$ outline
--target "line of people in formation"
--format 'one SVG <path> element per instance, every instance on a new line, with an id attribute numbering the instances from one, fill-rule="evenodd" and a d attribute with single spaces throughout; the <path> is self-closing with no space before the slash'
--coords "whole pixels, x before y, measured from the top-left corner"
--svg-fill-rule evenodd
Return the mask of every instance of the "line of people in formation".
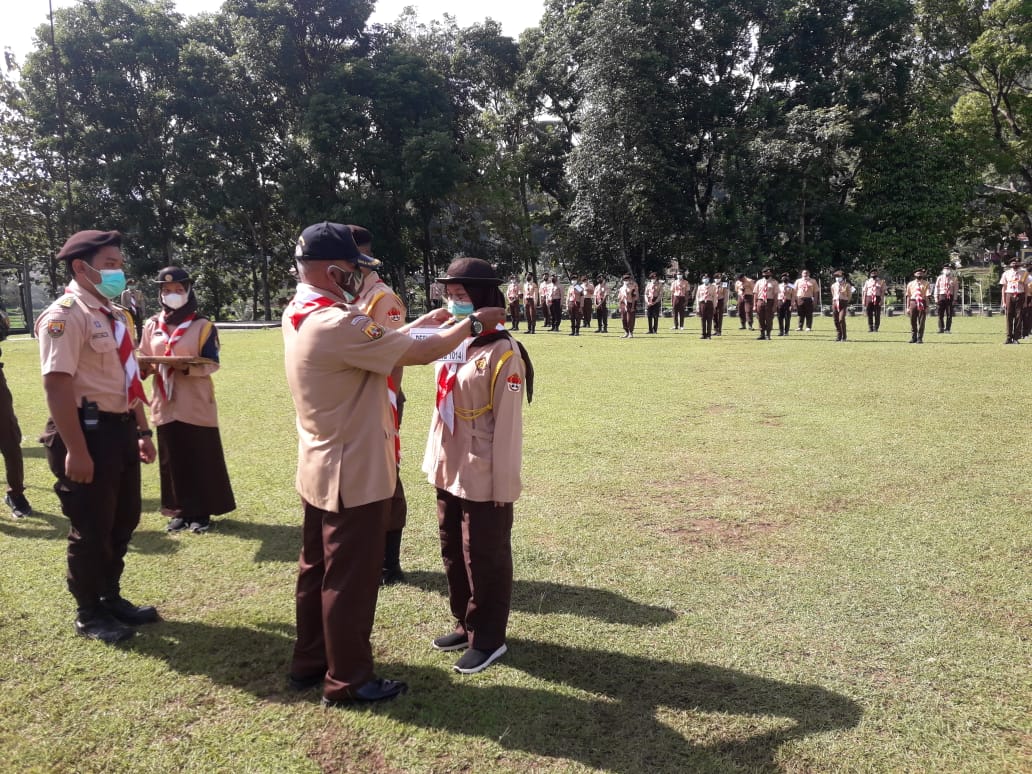
<path id="1" fill-rule="evenodd" d="M 721 336 L 730 293 L 734 293 L 741 330 L 755 330 L 758 324 L 760 341 L 771 338 L 776 317 L 780 336 L 789 336 L 793 313 L 797 316 L 796 331 L 811 331 L 815 309 L 821 308 L 822 287 L 805 268 L 794 282 L 786 272 L 775 280 L 773 270 L 766 266 L 756 280 L 740 272 L 732 284 L 727 273 L 704 274 L 694 289 L 682 272 L 668 285 L 674 330 L 683 330 L 690 309 L 700 318 L 702 340 Z M 511 330 L 519 330 L 522 321 L 528 334 L 536 334 L 539 312 L 546 331 L 559 331 L 564 312 L 569 324 L 569 336 L 578 336 L 596 320 L 595 333 L 608 333 L 611 292 L 605 276 L 571 278 L 565 289 L 556 273 L 546 274 L 540 283 L 531 271 L 521 280 L 511 274 L 505 293 Z M 959 280 L 952 266 L 946 264 L 934 281 L 928 279 L 926 269 L 918 268 L 904 290 L 904 314 L 911 320 L 911 343 L 922 344 L 928 311 L 936 308 L 939 334 L 951 334 L 955 308 L 960 300 Z M 835 271 L 828 292 L 838 342 L 848 341 L 848 310 L 858 292 L 867 320 L 869 333 L 879 331 L 887 290 L 886 282 L 875 268 L 860 288 L 855 287 L 844 270 Z M 615 300 L 625 338 L 634 338 L 637 305 L 643 303 L 649 334 L 657 334 L 667 285 L 652 271 L 642 293 L 632 275 L 624 274 L 616 287 Z M 1016 258 L 1000 280 L 1007 323 L 1007 344 L 1016 343 L 1032 333 L 1032 262 L 1025 268 Z"/>
<path id="2" fill-rule="evenodd" d="M 368 229 L 323 221 L 303 230 L 293 254 L 299 285 L 282 318 L 286 378 L 297 412 L 298 462 L 295 482 L 304 510 L 295 605 L 298 628 L 286 684 L 298 692 L 321 686 L 324 706 L 388 700 L 408 690 L 405 683 L 376 676 L 370 639 L 379 587 L 401 581 L 400 547 L 408 509 L 399 474 L 403 366 L 436 363 L 436 394 L 422 469 L 436 492 L 438 527 L 453 626 L 428 644 L 438 651 L 462 651 L 452 669 L 464 674 L 479 673 L 507 653 L 506 636 L 513 580 L 511 537 L 514 504 L 521 492 L 522 404 L 533 396 L 534 369 L 527 351 L 506 332 L 502 280 L 485 260 L 460 257 L 439 280 L 447 304 L 406 325 L 404 303 L 379 277 Z M 212 323 L 198 312 L 193 280 L 184 268 L 169 265 L 157 275 L 161 311 L 145 322 L 138 342 L 129 310 L 114 303 L 127 288 L 119 231 L 86 230 L 72 234 L 54 259 L 70 277 L 65 293 L 46 309 L 36 323 L 48 420 L 42 438 L 62 511 L 68 517 L 67 586 L 78 607 L 73 627 L 80 636 L 111 644 L 131 638 L 137 627 L 161 620 L 156 606 L 133 604 L 122 595 L 122 577 L 129 543 L 141 517 L 141 464 L 160 460 L 162 508 L 170 518 L 167 531 L 207 532 L 212 517 L 235 509 L 218 429 L 212 375 L 219 365 L 218 334 Z M 31 515 L 31 507 L 8 495 L 16 517 Z M 149 401 L 142 382 L 153 375 L 154 388 Z"/>

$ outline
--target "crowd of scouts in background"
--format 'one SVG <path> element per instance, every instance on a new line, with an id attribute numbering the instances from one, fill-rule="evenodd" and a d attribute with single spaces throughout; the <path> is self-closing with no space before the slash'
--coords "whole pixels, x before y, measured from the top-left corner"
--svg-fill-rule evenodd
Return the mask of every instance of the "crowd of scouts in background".
<path id="1" fill-rule="evenodd" d="M 859 289 L 844 271 L 837 270 L 827 291 L 804 269 L 795 281 L 784 271 L 776 280 L 772 269 L 766 266 L 756 280 L 741 272 L 733 281 L 727 273 L 703 274 L 694 287 L 680 271 L 669 284 L 655 272 L 650 273 L 643 292 L 631 274 L 624 274 L 612 290 L 605 275 L 570 277 L 565 287 L 556 273 L 545 273 L 539 283 L 535 274 L 529 271 L 522 280 L 511 274 L 505 293 L 511 329 L 536 334 L 539 319 L 547 331 L 558 332 L 565 314 L 570 337 L 594 327 L 595 333 L 608 333 L 611 302 L 624 330 L 621 338 L 634 338 L 639 303 L 644 308 L 649 334 L 657 334 L 665 307 L 674 321 L 671 330 L 685 330 L 685 320 L 692 312 L 700 319 L 702 340 L 721 336 L 731 297 L 737 304 L 731 315 L 737 316 L 742 330 L 759 330 L 758 340 L 771 340 L 775 317 L 779 336 L 789 336 L 795 314 L 797 331 L 811 331 L 815 311 L 821 311 L 825 291 L 835 326 L 837 342 L 848 341 L 848 314 L 857 297 L 867 316 L 868 332 L 878 332 L 886 303 L 887 285 L 875 268 Z M 960 295 L 959 281 L 953 267 L 947 264 L 933 281 L 922 267 L 916 270 L 903 291 L 903 311 L 911 323 L 911 343 L 923 344 L 927 313 L 934 308 L 938 321 L 938 334 L 950 334 Z M 1032 261 L 1025 266 L 1015 258 L 1000 279 L 1003 306 L 1006 316 L 1006 344 L 1015 344 L 1032 334 Z"/>

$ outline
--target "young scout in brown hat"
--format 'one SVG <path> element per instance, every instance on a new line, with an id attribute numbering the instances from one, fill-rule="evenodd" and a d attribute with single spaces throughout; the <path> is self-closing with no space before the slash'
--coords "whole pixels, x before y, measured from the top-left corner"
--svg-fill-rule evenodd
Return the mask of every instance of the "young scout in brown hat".
<path id="1" fill-rule="evenodd" d="M 533 369 L 526 351 L 503 330 L 487 329 L 470 342 L 466 362 L 442 364 L 438 370 L 437 398 L 423 464 L 429 482 L 436 487 L 441 550 L 449 592 L 449 607 L 455 622 L 453 631 L 433 640 L 433 648 L 443 651 L 466 650 L 452 668 L 463 674 L 480 672 L 507 652 L 506 631 L 510 609 L 513 571 L 511 541 L 514 503 L 521 493 L 522 425 L 522 396 L 532 397 Z M 501 302 L 500 280 L 488 262 L 473 257 L 453 260 L 441 282 L 445 284 L 450 309 L 458 318 Z"/>
<path id="2" fill-rule="evenodd" d="M 377 271 L 381 264 L 372 254 L 372 234 L 368 229 L 355 225 L 349 225 L 360 255 L 357 262 L 362 278 L 355 303 L 380 326 L 392 330 L 398 330 L 405 325 L 406 308 L 400 297 L 382 280 Z M 381 575 L 381 584 L 392 585 L 404 581 L 404 575 L 400 563 L 400 554 L 403 532 L 407 519 L 407 502 L 401 479 L 399 474 L 391 505 L 391 513 L 386 527 L 384 564 Z M 395 411 L 397 430 L 400 434 L 405 398 L 402 388 L 403 367 L 397 365 L 388 379 L 388 397 Z"/>
<path id="3" fill-rule="evenodd" d="M 925 271 L 922 267 L 914 271 L 914 278 L 905 288 L 905 309 L 911 320 L 912 337 L 910 343 L 923 344 L 923 336 L 927 314 L 927 308 L 931 294 L 931 288 L 925 277 Z"/>
<path id="4" fill-rule="evenodd" d="M 788 273 L 782 273 L 778 287 L 778 310 L 779 336 L 788 336 L 790 332 L 791 319 L 792 311 L 795 306 L 795 290 Z"/>
<path id="5" fill-rule="evenodd" d="M 135 358 L 129 316 L 110 302 L 126 288 L 118 231 L 80 231 L 68 239 L 57 256 L 73 277 L 64 294 L 40 316 L 35 329 L 40 345 L 44 389 L 50 416 L 43 438 L 49 465 L 57 478 L 56 490 L 64 514 L 72 523 L 68 539 L 68 587 L 78 606 L 75 630 L 85 637 L 113 643 L 133 636 L 132 626 L 158 620 L 154 607 L 137 607 L 121 596 L 121 577 L 128 545 L 141 515 L 140 462 L 153 462 L 155 452 L 143 407 L 145 399 Z"/>
<path id="6" fill-rule="evenodd" d="M 353 702 L 370 702 L 393 698 L 408 689 L 404 683 L 375 676 L 370 640 L 385 550 L 385 534 L 396 484 L 398 462 L 394 419 L 386 382 L 395 367 L 430 363 L 457 347 L 470 334 L 505 321 L 505 309 L 489 307 L 436 335 L 417 340 L 406 335 L 408 328 L 441 323 L 451 315 L 441 308 L 396 331 L 381 326 L 354 303 L 363 278 L 358 268 L 363 260 L 348 226 L 324 221 L 304 229 L 294 250 L 300 283 L 283 316 L 286 376 L 296 410 L 299 439 L 296 487 L 304 504 L 304 521 L 296 593 L 297 634 L 288 683 L 297 690 L 323 683 L 323 703 L 329 706 Z"/>

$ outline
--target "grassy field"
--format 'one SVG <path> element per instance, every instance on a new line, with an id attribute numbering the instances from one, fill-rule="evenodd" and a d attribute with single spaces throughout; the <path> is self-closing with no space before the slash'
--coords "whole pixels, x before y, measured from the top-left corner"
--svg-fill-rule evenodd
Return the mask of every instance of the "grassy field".
<path id="1" fill-rule="evenodd" d="M 223 434 L 239 508 L 204 536 L 164 534 L 154 467 L 145 469 L 144 516 L 129 555 L 123 590 L 131 600 L 157 604 L 165 619 L 117 649 L 77 638 L 64 577 L 65 526 L 36 437 L 45 419 L 35 342 L 23 338 L 4 343 L 5 370 L 23 426 L 33 518 L 0 521 L 0 771 L 21 772 L 712 772 L 1019 772 L 1032 770 L 1031 437 L 1026 406 L 1032 346 L 1004 347 L 1003 319 L 957 318 L 953 336 L 937 336 L 933 317 L 923 346 L 910 346 L 903 318 L 887 318 L 877 336 L 856 316 L 848 344 L 836 344 L 831 319 L 819 319 L 816 332 L 761 343 L 730 320 L 721 339 L 701 342 L 694 317 L 689 330 L 621 340 L 618 333 L 523 336 L 537 368 L 537 397 L 525 413 L 524 496 L 517 505 L 514 544 L 516 579 L 508 656 L 482 675 L 464 677 L 450 671 L 454 655 L 432 652 L 429 639 L 450 629 L 430 488 L 418 472 L 432 394 L 429 368 L 407 370 L 403 468 L 410 513 L 402 556 L 410 582 L 381 592 L 374 643 L 380 674 L 409 681 L 410 693 L 393 703 L 363 710 L 323 710 L 316 691 L 293 695 L 284 684 L 293 631 L 293 583 L 300 536 L 300 507 L 292 487 L 296 442 L 278 331 L 225 333 L 217 383 Z"/>

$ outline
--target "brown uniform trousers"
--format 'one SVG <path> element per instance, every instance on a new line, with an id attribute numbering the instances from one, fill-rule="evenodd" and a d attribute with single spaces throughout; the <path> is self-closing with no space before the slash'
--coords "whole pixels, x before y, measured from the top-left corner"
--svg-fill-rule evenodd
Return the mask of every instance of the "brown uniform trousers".
<path id="1" fill-rule="evenodd" d="M 938 325 L 939 333 L 950 332 L 953 318 L 953 296 L 940 296 L 937 303 Z"/>
<path id="2" fill-rule="evenodd" d="M 701 337 L 706 339 L 711 338 L 713 333 L 714 311 L 714 301 L 700 301 L 698 305 L 702 331 Z"/>
<path id="3" fill-rule="evenodd" d="M 772 331 L 773 323 L 776 313 L 777 301 L 773 298 L 768 298 L 757 303 L 757 316 L 760 328 L 761 334 L 765 334 L 769 338 Z"/>
<path id="4" fill-rule="evenodd" d="M 849 301 L 845 299 L 833 299 L 833 314 L 837 335 L 837 340 L 843 341 L 847 340 L 847 325 Z"/>
<path id="5" fill-rule="evenodd" d="M 371 639 L 385 545 L 385 526 L 392 503 L 389 499 L 350 508 L 341 507 L 337 512 L 325 511 L 304 502 L 303 540 L 296 591 L 297 635 L 290 672 L 297 676 L 308 676 L 325 672 L 324 695 L 329 700 L 348 699 L 357 688 L 374 678 Z"/>
<path id="6" fill-rule="evenodd" d="M 527 330 L 531 333 L 535 332 L 536 326 L 536 305 L 534 299 L 530 299 L 524 301 L 524 311 L 527 324 Z"/>
<path id="7" fill-rule="evenodd" d="M 726 299 L 721 297 L 717 299 L 714 309 L 713 326 L 713 335 L 722 336 L 722 331 L 723 319 L 726 313 Z"/>
<path id="8" fill-rule="evenodd" d="M 739 295 L 738 310 L 738 314 L 742 328 L 746 327 L 748 321 L 748 327 L 752 330 L 754 321 L 753 310 L 753 294 Z"/>
<path id="9" fill-rule="evenodd" d="M 797 298 L 798 320 L 798 325 L 797 330 L 810 329 L 813 323 L 814 305 L 814 298 Z"/>
<path id="10" fill-rule="evenodd" d="M 513 521 L 513 503 L 497 506 L 488 502 L 475 502 L 459 498 L 438 487 L 437 494 L 439 527 L 442 557 L 449 589 L 450 610 L 457 623 L 455 631 L 467 635 L 470 647 L 491 653 L 505 643 L 513 580 L 511 537 Z"/>
<path id="11" fill-rule="evenodd" d="M 593 297 L 586 292 L 582 304 L 582 321 L 583 327 L 590 329 L 593 312 Z"/>
<path id="12" fill-rule="evenodd" d="M 1005 293 L 1006 305 L 1006 317 L 1007 339 L 1013 341 L 1018 341 L 1022 336 L 1022 320 L 1023 312 L 1026 302 L 1026 298 L 1025 294 L 1021 294 Z"/>
<path id="13" fill-rule="evenodd" d="M 880 327 L 880 322 L 882 306 L 882 302 L 880 297 L 869 298 L 865 306 L 869 325 L 869 332 L 877 332 Z"/>

